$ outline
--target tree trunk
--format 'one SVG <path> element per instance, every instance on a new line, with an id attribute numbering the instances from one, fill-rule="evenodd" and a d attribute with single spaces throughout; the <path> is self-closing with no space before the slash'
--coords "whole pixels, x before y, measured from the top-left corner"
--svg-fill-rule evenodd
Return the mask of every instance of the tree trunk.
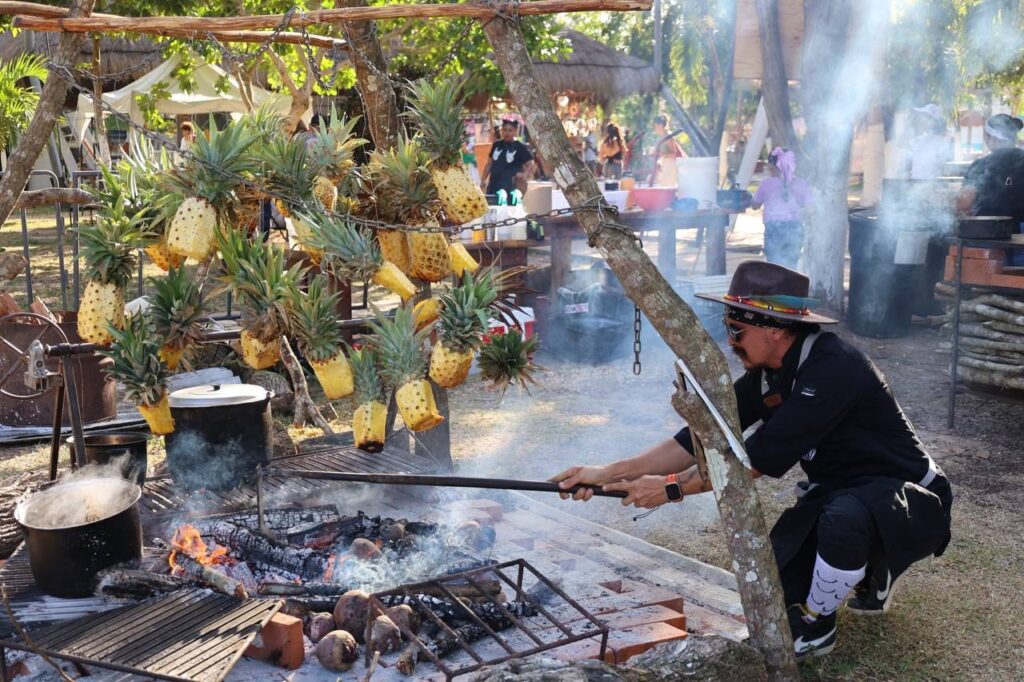
<path id="1" fill-rule="evenodd" d="M 720 431 L 709 423 L 702 404 L 684 400 L 680 408 L 703 442 L 738 579 L 738 586 L 753 644 L 762 651 L 772 678 L 794 680 L 798 677 L 780 583 L 757 494 L 749 470 L 733 454 Z M 674 353 L 688 360 L 700 382 L 736 432 L 740 433 L 737 409 L 730 375 L 724 355 L 702 328 L 695 315 L 670 286 L 638 244 L 633 233 L 595 210 L 581 210 L 576 214 L 580 224 L 624 286 L 628 295 L 643 311 Z M 495 59 L 540 151 L 551 167 L 553 177 L 571 205 L 578 209 L 600 199 L 601 193 L 593 176 L 574 152 L 545 91 L 536 76 L 518 24 L 500 17 L 484 24 L 485 34 L 494 49 Z"/>
<path id="2" fill-rule="evenodd" d="M 778 13 L 778 0 L 756 0 L 762 62 L 762 92 L 769 124 L 769 129 L 773 144 L 796 149 L 797 141 L 793 126 L 790 106 L 787 75 L 785 70 Z"/>
<path id="3" fill-rule="evenodd" d="M 395 93 L 387 73 L 387 65 L 373 25 L 370 21 L 348 21 L 342 23 L 349 45 L 349 55 L 356 72 L 358 91 L 361 95 L 371 137 L 376 148 L 384 150 L 397 146 L 399 137 L 404 131 L 400 117 Z M 341 0 L 335 7 L 367 7 L 366 0 Z"/>
<path id="4" fill-rule="evenodd" d="M 313 424 L 322 430 L 324 434 L 331 435 L 333 431 L 329 424 L 310 397 L 307 383 L 303 369 L 298 359 L 295 355 L 286 336 L 282 335 L 280 339 L 280 351 L 281 359 L 291 378 L 295 400 L 293 419 L 293 426 L 303 426 L 308 422 Z"/>
<path id="5" fill-rule="evenodd" d="M 8 160 L 8 172 L 0 181 L 0 227 L 6 222 L 26 184 L 36 161 L 48 140 L 61 113 L 69 85 L 62 76 L 51 73 L 44 86 L 33 118 Z M 69 67 L 75 64 L 78 53 L 85 39 L 82 34 L 62 34 L 59 39 L 57 53 L 53 61 L 55 68 Z M 72 0 L 69 16 L 84 16 L 90 13 L 96 0 Z"/>
<path id="6" fill-rule="evenodd" d="M 102 80 L 99 76 L 101 72 L 101 36 L 93 36 L 92 41 L 92 73 L 96 75 L 93 81 L 94 127 L 96 138 L 97 159 L 100 164 L 109 167 L 111 162 L 111 156 L 103 114 L 102 97 L 103 93 Z"/>

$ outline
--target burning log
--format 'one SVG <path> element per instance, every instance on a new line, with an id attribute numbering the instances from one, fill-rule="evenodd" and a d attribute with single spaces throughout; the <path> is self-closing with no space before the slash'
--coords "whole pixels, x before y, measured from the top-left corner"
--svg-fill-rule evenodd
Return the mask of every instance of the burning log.
<path id="1" fill-rule="evenodd" d="M 189 583 L 185 578 L 141 570 L 112 568 L 100 572 L 97 576 L 96 588 L 95 592 L 97 596 L 120 598 L 142 599 L 177 590 Z"/>
<path id="2" fill-rule="evenodd" d="M 487 631 L 482 627 L 472 624 L 467 624 L 453 629 L 454 635 L 443 631 L 437 636 L 423 643 L 426 648 L 439 659 L 461 648 L 457 638 L 461 638 L 466 643 L 471 643 L 489 636 Z M 411 675 L 421 656 L 425 656 L 417 643 L 410 643 L 401 655 L 394 666 L 404 675 Z"/>
<path id="3" fill-rule="evenodd" d="M 307 548 L 296 549 L 251 529 L 240 526 L 227 527 L 221 524 L 214 532 L 214 539 L 219 543 L 230 547 L 244 558 L 267 563 L 281 568 L 305 579 L 318 580 L 323 576 L 328 566 L 328 560 L 311 549 Z"/>
<path id="4" fill-rule="evenodd" d="M 259 587 L 259 594 L 269 596 L 333 596 L 338 597 L 352 588 L 337 584 L 316 582 L 294 583 L 264 582 Z"/>
<path id="5" fill-rule="evenodd" d="M 247 598 L 247 592 L 243 584 L 239 581 L 232 578 L 208 565 L 200 563 L 186 554 L 177 551 L 173 558 L 174 564 L 182 576 L 198 581 L 225 594 L 239 598 Z"/>
<path id="6" fill-rule="evenodd" d="M 408 605 L 418 609 L 417 600 L 442 620 L 452 623 L 471 619 L 465 611 L 468 609 L 494 629 L 505 629 L 513 624 L 493 602 L 478 604 L 464 604 L 460 606 L 448 600 L 424 594 L 418 594 L 411 597 L 403 595 L 388 595 L 380 598 L 381 603 L 388 607 Z M 501 604 L 507 611 L 517 618 L 535 616 L 538 612 L 535 606 L 526 601 L 514 601 Z"/>

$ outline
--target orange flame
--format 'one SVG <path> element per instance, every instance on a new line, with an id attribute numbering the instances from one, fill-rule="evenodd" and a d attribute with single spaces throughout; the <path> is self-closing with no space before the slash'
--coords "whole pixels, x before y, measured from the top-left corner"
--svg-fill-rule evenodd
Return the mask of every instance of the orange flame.
<path id="1" fill-rule="evenodd" d="M 328 583 L 332 581 L 337 556 L 332 554 L 328 558 L 327 563 L 321 580 L 325 583 Z"/>
<path id="2" fill-rule="evenodd" d="M 207 546 L 198 530 L 192 524 L 184 524 L 176 530 L 171 540 L 171 545 L 174 549 L 169 556 L 168 561 L 173 573 L 178 572 L 180 568 L 175 561 L 177 552 L 182 552 L 201 564 L 207 565 L 228 563 L 227 548 L 215 545 L 211 551 Z"/>

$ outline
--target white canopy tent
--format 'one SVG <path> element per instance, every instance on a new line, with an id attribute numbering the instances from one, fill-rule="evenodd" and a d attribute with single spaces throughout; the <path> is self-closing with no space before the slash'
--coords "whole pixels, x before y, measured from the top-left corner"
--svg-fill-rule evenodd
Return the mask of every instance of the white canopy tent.
<path id="1" fill-rule="evenodd" d="M 128 115 L 132 122 L 143 125 L 143 116 L 135 95 L 151 92 L 156 83 L 165 82 L 170 90 L 170 97 L 157 102 L 156 107 L 161 114 L 170 117 L 181 115 L 190 116 L 217 113 L 227 113 L 238 116 L 248 111 L 240 94 L 237 81 L 217 66 L 200 60 L 190 74 L 195 85 L 191 91 L 185 91 L 173 75 L 181 60 L 181 55 L 174 55 L 137 80 L 118 90 L 103 94 L 103 101 L 114 110 Z M 254 86 L 251 92 L 256 108 L 266 104 L 282 114 L 287 114 L 291 104 L 291 96 L 279 94 Z M 93 99 L 85 94 L 80 94 L 74 124 L 75 139 L 81 142 L 94 115 Z M 221 91 L 217 89 L 218 83 L 227 83 L 227 88 Z"/>

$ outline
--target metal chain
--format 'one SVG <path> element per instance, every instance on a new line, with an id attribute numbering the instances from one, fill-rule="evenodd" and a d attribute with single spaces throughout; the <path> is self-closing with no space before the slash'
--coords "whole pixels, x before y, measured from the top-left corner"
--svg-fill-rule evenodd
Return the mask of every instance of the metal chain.
<path id="1" fill-rule="evenodd" d="M 635 376 L 639 376 L 642 370 L 641 361 L 641 352 L 642 344 L 641 340 L 642 322 L 642 317 L 641 310 L 638 306 L 634 305 L 634 340 L 633 345 L 634 359 L 632 371 Z"/>
<path id="2" fill-rule="evenodd" d="M 310 43 L 308 31 L 304 22 L 301 29 L 303 40 L 303 45 L 311 71 L 316 82 L 322 90 L 327 91 L 335 90 L 335 85 L 340 74 L 341 61 L 339 57 L 346 56 L 345 51 L 333 46 L 328 52 L 328 56 L 333 65 L 333 72 L 330 77 L 329 81 L 325 81 L 323 73 L 319 65 L 319 60 L 314 52 Z"/>
<path id="3" fill-rule="evenodd" d="M 282 16 L 282 20 L 268 33 L 267 38 L 259 43 L 259 47 L 253 52 L 241 50 L 232 50 L 217 39 L 213 33 L 207 32 L 206 37 L 220 52 L 225 60 L 238 67 L 242 66 L 251 61 L 262 58 L 280 33 L 289 28 L 293 16 L 298 10 L 297 6 L 293 4 Z M 304 38 L 303 42 L 308 46 L 308 37 L 304 24 L 302 30 Z"/>

